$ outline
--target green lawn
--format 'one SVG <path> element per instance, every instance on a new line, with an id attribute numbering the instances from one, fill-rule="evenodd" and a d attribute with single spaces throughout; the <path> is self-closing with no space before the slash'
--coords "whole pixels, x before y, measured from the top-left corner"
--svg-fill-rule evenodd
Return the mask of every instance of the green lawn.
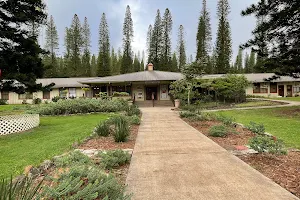
<path id="1" fill-rule="evenodd" d="M 273 98 L 271 99 L 277 100 L 281 100 L 294 101 L 300 102 L 300 97 L 285 97 L 281 98 Z"/>
<path id="2" fill-rule="evenodd" d="M 29 105 L 25 105 L 19 104 L 21 105 L 0 105 L 0 116 L 7 115 L 19 114 L 24 113 L 24 112 Z"/>
<path id="3" fill-rule="evenodd" d="M 264 101 L 248 101 L 244 103 L 237 104 L 234 106 L 238 108 L 249 107 L 254 107 L 265 106 L 269 106 L 280 105 L 280 103 L 272 101 L 267 101 L 268 100 Z"/>
<path id="4" fill-rule="evenodd" d="M 86 137 L 91 134 L 92 131 L 99 121 L 106 119 L 109 116 L 106 114 L 92 114 L 88 115 L 67 116 L 45 117 L 41 117 L 41 123 L 39 127 L 27 132 L 0 137 L 0 177 L 8 177 L 11 175 L 17 175 L 23 172 L 25 166 L 32 165 L 37 165 L 43 161 L 57 155 L 59 155 L 70 149 L 73 143 Z"/>
<path id="5" fill-rule="evenodd" d="M 284 107 L 286 108 L 281 108 L 246 110 L 242 110 L 222 111 L 218 112 L 226 116 L 233 116 L 237 122 L 247 125 L 251 121 L 258 123 L 262 123 L 266 126 L 266 131 L 284 140 L 287 146 L 290 147 L 300 148 L 300 107 Z"/>

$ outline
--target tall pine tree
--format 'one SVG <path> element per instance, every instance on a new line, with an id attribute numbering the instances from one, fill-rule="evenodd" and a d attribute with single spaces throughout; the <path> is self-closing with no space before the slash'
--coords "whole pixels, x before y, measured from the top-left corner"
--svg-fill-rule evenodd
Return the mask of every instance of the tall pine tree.
<path id="1" fill-rule="evenodd" d="M 2 89 L 9 91 L 14 91 L 20 93 L 25 91 L 23 90 L 33 91 L 38 89 L 41 85 L 36 85 L 36 78 L 39 78 L 43 76 L 44 68 L 41 58 L 43 51 L 37 42 L 37 37 L 30 34 L 29 29 L 25 29 L 31 21 L 42 25 L 45 21 L 47 16 L 45 10 L 45 5 L 42 0 L 26 0 L 18 1 L 7 0 L 5 1 L 0 1 L 0 63 L 1 69 L 0 86 L 3 79 L 14 79 L 24 84 L 27 88 L 22 88 L 22 92 L 12 84 L 8 84 L 7 87 Z"/>
<path id="2" fill-rule="evenodd" d="M 174 51 L 172 58 L 171 65 L 172 66 L 171 71 L 174 72 L 178 72 L 179 70 L 179 68 L 176 54 Z"/>
<path id="3" fill-rule="evenodd" d="M 89 26 L 87 18 L 85 16 L 84 23 L 82 28 L 83 44 L 83 48 L 82 65 L 82 76 L 87 76 L 87 77 L 91 76 L 91 62 L 90 64 L 91 56 L 90 50 L 91 44 L 91 38 L 90 40 L 91 35 L 90 30 L 90 26 Z"/>
<path id="4" fill-rule="evenodd" d="M 172 65 L 171 61 L 172 57 L 171 50 L 171 43 L 172 25 L 173 25 L 172 18 L 171 14 L 169 9 L 167 8 L 165 11 L 164 16 L 162 22 L 162 48 L 160 64 L 160 69 L 163 71 L 172 71 Z"/>
<path id="5" fill-rule="evenodd" d="M 117 54 L 114 49 L 115 48 L 112 48 L 111 57 L 110 55 L 111 63 L 110 62 L 111 70 L 111 75 L 116 75 L 120 74 L 120 69 L 118 65 L 118 59 Z"/>
<path id="6" fill-rule="evenodd" d="M 137 55 L 136 54 L 134 59 L 133 66 L 133 71 L 136 72 L 140 71 L 140 62 Z"/>
<path id="7" fill-rule="evenodd" d="M 240 47 L 238 54 L 236 58 L 236 60 L 234 64 L 235 71 L 238 73 L 243 73 L 243 51 Z"/>
<path id="8" fill-rule="evenodd" d="M 179 71 L 181 71 L 186 64 L 186 52 L 184 33 L 184 29 L 183 25 L 180 25 L 178 32 L 178 42 L 177 46 L 178 58 L 179 67 Z"/>
<path id="9" fill-rule="evenodd" d="M 256 58 L 255 59 L 256 56 L 254 51 L 252 50 L 250 54 L 249 63 L 249 69 L 251 73 L 254 73 L 255 72 Z"/>
<path id="10" fill-rule="evenodd" d="M 77 77 L 82 75 L 82 71 L 81 58 L 81 54 L 83 46 L 83 42 L 82 29 L 80 21 L 77 15 L 78 14 L 75 14 L 70 28 L 68 28 L 66 34 L 66 38 L 67 46 L 69 49 L 67 50 L 69 54 L 67 66 L 67 70 L 70 77 L 71 76 Z"/>
<path id="11" fill-rule="evenodd" d="M 160 61 L 161 61 L 162 53 L 162 22 L 160 14 L 160 10 L 157 10 L 157 14 L 156 15 L 154 24 L 153 29 L 151 40 L 150 49 L 151 47 L 151 55 L 153 55 L 153 58 L 150 58 L 153 60 L 149 60 L 147 61 L 153 63 L 154 67 L 154 69 L 161 70 Z"/>
<path id="12" fill-rule="evenodd" d="M 131 43 L 133 39 L 133 23 L 131 15 L 131 13 L 129 5 L 127 5 L 124 21 L 123 26 L 123 55 L 121 69 L 121 73 L 123 74 L 127 73 L 132 72 L 132 67 L 133 61 L 132 48 Z"/>
<path id="13" fill-rule="evenodd" d="M 108 76 L 109 76 L 111 71 L 110 66 L 110 47 L 109 28 L 107 22 L 105 13 L 102 14 L 100 25 L 99 28 L 99 47 L 98 64 L 97 75 L 101 77 Z"/>
<path id="14" fill-rule="evenodd" d="M 95 54 L 93 54 L 91 60 L 91 76 L 94 77 L 97 75 L 97 63 Z"/>
<path id="15" fill-rule="evenodd" d="M 151 62 L 153 62 L 154 55 L 154 51 L 152 51 L 151 46 L 151 42 L 153 30 L 151 23 L 148 28 L 147 37 L 147 42 L 146 46 L 147 45 L 148 60 L 149 64 Z"/>
<path id="16" fill-rule="evenodd" d="M 245 55 L 244 68 L 244 72 L 247 73 L 251 73 L 251 71 L 249 65 L 250 58 L 247 52 Z"/>
<path id="17" fill-rule="evenodd" d="M 217 11 L 219 21 L 217 35 L 216 48 L 217 58 L 216 73 L 220 74 L 221 73 L 228 73 L 230 69 L 230 63 L 232 52 L 232 46 L 231 33 L 230 26 L 228 18 L 228 16 L 230 12 L 230 7 L 228 1 L 229 0 L 219 0 L 218 3 L 218 13 Z"/>
<path id="18" fill-rule="evenodd" d="M 55 23 L 54 22 L 53 16 L 51 15 L 46 25 L 46 41 L 45 48 L 48 52 L 49 50 L 49 55 L 45 56 L 44 59 L 45 67 L 46 65 L 45 77 L 54 77 L 58 76 L 58 64 L 56 56 L 57 51 L 59 47 L 59 42 L 58 35 Z"/>
<path id="19" fill-rule="evenodd" d="M 207 7 L 206 0 L 203 0 L 201 14 L 199 20 L 197 36 L 197 46 L 196 61 L 203 60 L 201 59 L 208 60 L 208 57 L 211 50 L 211 42 L 212 38 L 211 33 L 211 28 L 209 12 L 208 13 Z"/>

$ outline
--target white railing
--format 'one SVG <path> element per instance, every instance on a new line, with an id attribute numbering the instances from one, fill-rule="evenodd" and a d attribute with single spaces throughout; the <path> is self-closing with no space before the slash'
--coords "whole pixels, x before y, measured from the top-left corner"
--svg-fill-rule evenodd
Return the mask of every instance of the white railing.
<path id="1" fill-rule="evenodd" d="M 33 128 L 39 126 L 40 121 L 39 116 L 38 114 L 25 114 L 23 115 L 16 115 L 0 116 L 0 135 L 6 135 L 14 133 L 16 133 L 28 130 Z"/>

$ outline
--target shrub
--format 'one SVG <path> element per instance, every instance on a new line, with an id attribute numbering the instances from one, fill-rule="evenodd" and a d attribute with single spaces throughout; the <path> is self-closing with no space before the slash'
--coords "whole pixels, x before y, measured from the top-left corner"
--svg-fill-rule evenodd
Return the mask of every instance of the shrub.
<path id="1" fill-rule="evenodd" d="M 128 106 L 127 102 L 125 105 L 124 100 L 112 100 L 90 99 L 84 99 L 80 98 L 82 99 L 66 100 L 59 100 L 58 102 L 49 104 L 44 104 L 38 107 L 34 108 L 31 112 L 33 113 L 37 113 L 43 115 L 59 115 L 76 114 L 81 113 L 102 112 L 110 112 L 127 111 Z"/>
<path id="2" fill-rule="evenodd" d="M 0 180 L 0 199 L 2 200 L 6 200 L 19 199 L 26 200 L 39 199 L 40 195 L 39 194 L 41 190 L 43 180 L 39 181 L 36 183 L 34 183 L 34 180 L 30 178 L 26 177 L 23 178 L 17 181 L 13 181 L 11 177 L 9 180 L 5 179 Z"/>
<path id="3" fill-rule="evenodd" d="M 188 111 L 183 111 L 185 112 L 180 112 L 180 117 L 183 118 L 188 118 L 195 117 L 198 115 L 194 112 Z"/>
<path id="4" fill-rule="evenodd" d="M 130 156 L 128 152 L 124 152 L 123 150 L 111 150 L 113 151 L 101 152 L 100 151 L 99 155 L 101 158 L 101 162 L 102 166 L 106 169 L 110 169 L 118 167 L 123 165 L 129 163 L 130 159 Z"/>
<path id="5" fill-rule="evenodd" d="M 126 97 L 130 96 L 129 93 L 125 92 L 114 92 L 113 95 L 113 97 Z"/>
<path id="6" fill-rule="evenodd" d="M 55 166 L 60 167 L 64 167 L 72 165 L 83 164 L 90 164 L 92 163 L 90 158 L 84 154 L 77 150 L 76 151 L 72 151 L 72 152 L 66 155 L 59 157 L 55 158 L 54 161 Z"/>
<path id="7" fill-rule="evenodd" d="M 225 126 L 221 125 L 216 125 L 218 126 L 212 126 L 209 131 L 209 135 L 213 137 L 226 137 L 227 135 L 228 130 L 227 129 Z"/>
<path id="8" fill-rule="evenodd" d="M 282 154 L 286 154 L 287 152 L 285 149 L 285 148 L 284 144 L 282 140 L 278 140 L 277 138 L 268 136 L 266 135 L 260 135 L 250 139 L 249 144 L 250 147 L 260 153 L 267 152 L 273 154 L 278 154 L 278 155 Z"/>
<path id="9" fill-rule="evenodd" d="M 131 116 L 128 118 L 130 124 L 139 125 L 141 121 L 139 116 L 135 115 Z"/>
<path id="10" fill-rule="evenodd" d="M 73 166 L 65 172 L 58 178 L 52 178 L 55 183 L 50 186 L 45 186 L 43 196 L 44 194 L 45 199 L 85 199 L 89 200 L 96 199 L 116 199 L 125 200 L 130 199 L 128 195 L 125 194 L 125 187 L 118 183 L 118 182 L 113 175 L 108 175 L 104 173 L 98 168 L 95 166 L 90 167 L 82 166 Z"/>
<path id="11" fill-rule="evenodd" d="M 125 142 L 130 133 L 129 125 L 127 120 L 125 116 L 117 116 L 113 118 L 113 122 L 115 127 L 114 129 L 114 133 L 113 134 L 115 142 Z"/>
<path id="12" fill-rule="evenodd" d="M 99 136 L 101 136 L 105 137 L 109 136 L 110 132 L 110 124 L 108 120 L 104 121 L 103 121 L 98 124 L 95 129 L 95 133 Z"/>
<path id="13" fill-rule="evenodd" d="M 216 115 L 216 120 L 221 121 L 224 125 L 229 126 L 233 124 L 234 120 L 234 118 L 233 117 L 229 117 L 222 115 Z"/>
<path id="14" fill-rule="evenodd" d="M 35 98 L 32 100 L 32 104 L 41 104 L 42 102 L 43 101 L 39 98 Z"/>
<path id="15" fill-rule="evenodd" d="M 128 116 L 139 115 L 141 114 L 141 112 L 139 108 L 137 107 L 139 106 L 133 105 L 129 106 L 128 105 L 127 114 Z"/>
<path id="16" fill-rule="evenodd" d="M 61 99 L 63 99 L 59 96 L 56 96 L 52 98 L 52 102 L 57 102 Z"/>
<path id="17" fill-rule="evenodd" d="M 250 124 L 246 126 L 247 129 L 256 134 L 264 134 L 265 132 L 265 128 L 263 124 L 258 124 L 254 122 L 250 122 Z"/>
<path id="18" fill-rule="evenodd" d="M 6 105 L 7 104 L 7 100 L 3 99 L 0 99 L 0 105 Z"/>

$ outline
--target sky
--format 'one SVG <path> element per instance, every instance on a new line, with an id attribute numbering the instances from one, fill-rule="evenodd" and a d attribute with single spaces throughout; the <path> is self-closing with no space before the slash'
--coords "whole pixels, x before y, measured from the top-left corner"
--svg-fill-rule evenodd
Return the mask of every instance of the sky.
<path id="1" fill-rule="evenodd" d="M 180 25 L 184 26 L 185 32 L 186 48 L 187 56 L 193 55 L 195 58 L 196 48 L 196 35 L 198 22 L 202 5 L 202 0 L 45 0 L 48 14 L 53 16 L 56 25 L 58 30 L 60 47 L 58 54 L 62 55 L 65 52 L 64 43 L 65 28 L 70 26 L 74 15 L 77 14 L 82 22 L 87 16 L 91 31 L 91 52 L 96 55 L 98 51 L 98 32 L 101 16 L 104 11 L 106 15 L 109 27 L 111 44 L 115 49 L 122 47 L 122 30 L 126 7 L 128 4 L 131 9 L 134 30 L 134 36 L 132 45 L 135 53 L 145 51 L 146 55 L 146 42 L 148 26 L 154 23 L 157 10 L 159 8 L 162 16 L 166 8 L 170 9 L 173 21 L 172 40 L 172 51 L 176 51 L 178 29 Z M 245 42 L 251 38 L 251 33 L 255 26 L 256 22 L 254 16 L 242 17 L 240 12 L 253 3 L 255 3 L 259 0 L 229 0 L 231 11 L 229 18 L 232 34 L 232 48 L 233 52 L 232 59 L 234 61 L 238 51 L 239 45 Z M 218 21 L 217 16 L 217 0 L 207 0 L 207 6 L 210 13 L 212 30 L 212 46 L 215 46 L 215 41 Z M 41 45 L 44 45 L 45 34 L 43 29 L 40 38 L 41 36 Z"/>

